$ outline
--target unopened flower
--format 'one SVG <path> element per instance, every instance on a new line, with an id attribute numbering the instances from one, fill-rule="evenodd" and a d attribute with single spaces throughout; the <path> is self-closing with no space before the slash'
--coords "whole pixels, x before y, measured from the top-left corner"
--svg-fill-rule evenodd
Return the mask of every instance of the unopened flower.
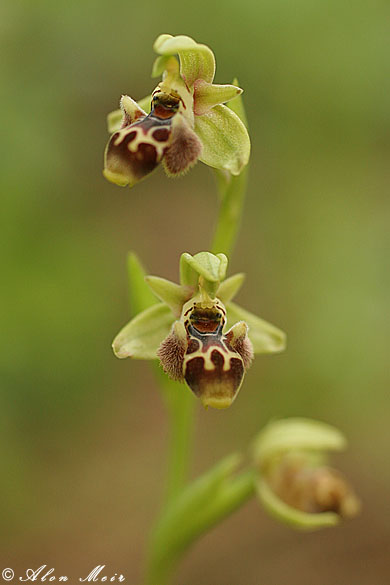
<path id="1" fill-rule="evenodd" d="M 181 256 L 180 269 L 180 285 L 156 276 L 148 276 L 145 280 L 160 301 L 140 313 L 123 328 L 113 342 L 114 353 L 120 358 L 130 357 L 144 359 L 158 358 L 164 370 L 172 379 L 185 382 L 206 407 L 226 408 L 233 402 L 240 388 L 244 375 L 256 353 L 272 353 L 282 351 L 285 345 L 285 336 L 283 332 L 233 303 L 232 299 L 238 291 L 244 279 L 244 274 L 237 274 L 226 279 L 227 259 L 224 254 L 214 255 L 208 252 L 202 252 L 192 256 L 186 253 Z"/>
<path id="2" fill-rule="evenodd" d="M 255 462 L 259 469 L 257 484 L 257 491 L 261 501 L 269 512 L 280 520 L 297 528 L 310 530 L 337 524 L 342 517 L 354 517 L 360 509 L 360 503 L 354 491 L 341 472 L 327 465 L 327 452 L 345 449 L 346 442 L 342 434 L 336 429 L 326 424 L 314 420 L 292 418 L 271 423 L 258 436 L 255 443 Z"/>
<path id="3" fill-rule="evenodd" d="M 225 103 L 240 95 L 243 91 L 235 85 L 214 85 L 213 81 L 215 72 L 215 60 L 213 52 L 205 45 L 196 43 L 192 38 L 181 35 L 174 37 L 165 33 L 157 38 L 153 48 L 159 55 L 154 64 L 152 76 L 157 77 L 162 75 L 162 79 L 150 96 L 137 102 L 125 94 L 120 101 L 120 109 L 108 115 L 109 132 L 113 133 L 106 148 L 104 174 L 108 180 L 122 186 L 132 186 L 152 171 L 162 162 L 168 175 L 177 176 L 188 170 L 198 159 L 210 166 L 237 175 L 248 162 L 250 150 L 249 136 L 244 123 Z"/>
<path id="4" fill-rule="evenodd" d="M 341 472 L 326 465 L 316 466 L 310 466 L 304 457 L 298 455 L 292 456 L 286 455 L 271 475 L 269 479 L 270 486 L 276 495 L 288 505 L 307 514 L 317 514 L 331 511 L 341 517 L 355 516 L 358 507 L 357 499 L 351 487 Z"/>

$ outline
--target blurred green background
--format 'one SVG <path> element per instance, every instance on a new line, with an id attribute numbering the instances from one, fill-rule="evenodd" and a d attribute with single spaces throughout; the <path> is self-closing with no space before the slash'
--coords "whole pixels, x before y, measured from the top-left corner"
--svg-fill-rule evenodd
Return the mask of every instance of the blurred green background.
<path id="1" fill-rule="evenodd" d="M 389 156 L 390 144 L 389 5 L 388 1 L 304 0 L 253 0 L 183 3 L 80 0 L 63 2 L 3 0 L 0 7 L 1 71 L 1 223 L 2 251 L 0 447 L 1 568 L 11 566 L 16 571 L 47 564 L 69 575 L 85 575 L 97 564 L 107 564 L 109 572 L 124 572 L 128 583 L 140 582 L 147 533 L 160 506 L 168 430 L 164 408 L 147 363 L 115 360 L 110 349 L 111 339 L 128 318 L 125 261 L 128 249 L 136 250 L 150 273 L 177 279 L 179 253 L 208 249 L 217 210 L 213 174 L 200 163 L 184 179 L 168 180 L 161 169 L 131 191 L 113 186 L 102 178 L 102 157 L 106 139 L 106 113 L 116 108 L 122 92 L 139 99 L 156 86 L 150 75 L 153 58 L 152 44 L 158 33 L 187 34 L 213 47 L 217 60 L 216 83 L 229 83 L 237 75 L 243 88 L 253 145 L 250 181 L 242 229 L 229 271 L 246 271 L 248 280 L 237 301 L 287 331 L 290 345 L 283 355 L 257 358 L 233 407 L 225 412 L 198 410 L 193 472 L 198 474 L 230 451 L 244 448 L 269 418 L 293 415 L 310 416 L 337 425 L 347 434 L 351 448 L 335 461 L 352 480 L 363 501 L 362 516 L 333 530 L 300 535 L 268 518 L 254 501 L 197 544 L 180 567 L 176 583 L 232 585 L 380 585 L 388 582 L 390 564 L 389 463 Z"/>

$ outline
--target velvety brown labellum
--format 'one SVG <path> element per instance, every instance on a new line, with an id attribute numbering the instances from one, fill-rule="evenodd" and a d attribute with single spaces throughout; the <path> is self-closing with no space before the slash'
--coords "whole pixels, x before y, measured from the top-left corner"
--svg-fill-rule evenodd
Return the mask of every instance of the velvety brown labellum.
<path id="1" fill-rule="evenodd" d="M 150 114 L 130 124 L 126 125 L 112 135 L 106 149 L 105 168 L 108 172 L 106 176 L 119 183 L 132 185 L 140 180 L 156 168 L 161 161 L 168 147 L 170 140 L 172 120 L 178 109 L 179 101 L 175 98 L 169 98 L 169 96 L 157 94 L 153 96 L 152 107 Z M 126 123 L 126 116 L 123 122 Z"/>
<path id="2" fill-rule="evenodd" d="M 225 311 L 221 306 L 217 305 L 211 309 L 194 308 L 185 318 L 184 324 L 187 334 L 187 348 L 183 362 L 183 373 L 185 381 L 191 389 L 202 401 L 207 406 L 222 408 L 229 406 L 233 401 L 241 385 L 245 371 L 243 360 L 239 353 L 231 346 L 222 331 L 226 320 Z"/>
<path id="3" fill-rule="evenodd" d="M 250 365 L 253 358 L 253 348 L 247 334 L 248 328 L 244 322 L 238 322 L 224 335 L 223 330 L 226 320 L 226 310 L 217 298 L 215 304 L 206 308 L 200 303 L 195 302 L 173 326 L 171 332 L 159 347 L 157 354 L 165 372 L 173 379 L 186 382 L 195 395 L 200 398 L 204 405 L 216 408 L 226 408 L 233 402 L 240 388 L 246 370 Z"/>

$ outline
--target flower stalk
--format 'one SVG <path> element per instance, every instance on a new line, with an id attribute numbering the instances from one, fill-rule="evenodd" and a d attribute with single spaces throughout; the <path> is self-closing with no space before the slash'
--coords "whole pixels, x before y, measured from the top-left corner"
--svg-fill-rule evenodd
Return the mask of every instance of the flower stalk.
<path id="1" fill-rule="evenodd" d="M 169 379 L 159 369 L 158 375 L 163 393 L 164 402 L 166 406 L 169 418 L 170 437 L 169 437 L 165 503 L 167 505 L 174 501 L 181 492 L 187 481 L 190 466 L 192 449 L 192 442 L 194 426 L 194 414 L 196 402 L 191 393 L 184 391 L 183 386 L 179 383 Z"/>
<path id="2" fill-rule="evenodd" d="M 222 171 L 216 171 L 218 188 L 220 195 L 220 208 L 214 236 L 211 247 L 212 252 L 221 251 L 227 255 L 231 255 L 233 250 L 239 228 L 241 224 L 241 220 L 244 201 L 248 180 L 248 170 L 246 167 L 239 176 L 230 176 Z"/>

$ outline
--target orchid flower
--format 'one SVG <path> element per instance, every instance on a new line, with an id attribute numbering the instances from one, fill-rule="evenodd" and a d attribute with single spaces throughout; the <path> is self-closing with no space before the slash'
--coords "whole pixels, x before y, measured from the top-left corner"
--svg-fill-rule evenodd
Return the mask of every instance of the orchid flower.
<path id="1" fill-rule="evenodd" d="M 235 304 L 231 301 L 243 283 L 244 274 L 237 274 L 226 278 L 227 258 L 223 253 L 215 255 L 208 252 L 201 252 L 192 256 L 187 253 L 182 254 L 180 264 L 180 285 L 156 276 L 146 276 L 145 281 L 159 300 L 138 314 L 122 329 L 113 342 L 114 353 L 118 358 L 159 359 L 164 371 L 173 379 L 186 383 L 206 407 L 225 408 L 231 405 L 236 397 L 254 354 L 281 352 L 285 346 L 285 334 L 277 328 Z"/>
<path id="2" fill-rule="evenodd" d="M 249 160 L 250 142 L 246 127 L 237 114 L 226 104 L 242 93 L 242 89 L 234 85 L 214 85 L 215 59 L 210 47 L 196 42 L 191 37 L 180 35 L 175 37 L 167 34 L 159 35 L 153 47 L 159 55 L 154 63 L 152 77 L 162 76 L 162 80 L 149 96 L 137 102 L 127 95 L 121 96 L 120 109 L 108 114 L 108 129 L 111 134 L 105 153 L 104 175 L 109 181 L 122 186 L 132 186 L 153 171 L 161 162 L 169 176 L 177 176 L 184 173 L 199 160 L 212 167 L 238 176 Z"/>

